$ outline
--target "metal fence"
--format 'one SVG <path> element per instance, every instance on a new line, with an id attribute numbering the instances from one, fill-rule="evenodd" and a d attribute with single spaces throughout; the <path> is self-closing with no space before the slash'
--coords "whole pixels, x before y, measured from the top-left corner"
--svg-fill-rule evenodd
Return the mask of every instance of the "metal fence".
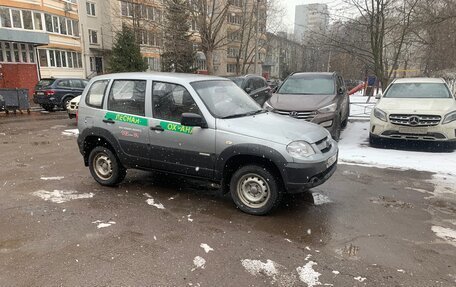
<path id="1" fill-rule="evenodd" d="M 2 88 L 0 91 L 0 105 L 3 105 L 3 107 L 0 107 L 0 110 L 12 111 L 21 110 L 19 111 L 25 110 L 30 111 L 30 104 L 28 98 L 28 89 L 6 89 Z"/>

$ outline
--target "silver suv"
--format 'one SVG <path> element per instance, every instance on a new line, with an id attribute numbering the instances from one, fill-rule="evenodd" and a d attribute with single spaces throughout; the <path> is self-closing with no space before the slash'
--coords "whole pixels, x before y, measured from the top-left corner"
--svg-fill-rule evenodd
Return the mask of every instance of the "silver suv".
<path id="1" fill-rule="evenodd" d="M 206 179 L 221 184 L 223 192 L 230 192 L 235 203 L 244 212 L 259 215 L 266 214 L 279 204 L 284 192 L 300 192 L 324 183 L 335 172 L 338 153 L 337 144 L 325 129 L 313 123 L 303 123 L 296 119 L 281 116 L 264 110 L 232 81 L 224 78 L 189 74 L 161 73 L 127 73 L 100 76 L 92 79 L 83 93 L 79 106 L 78 126 L 80 133 L 78 139 L 79 149 L 94 179 L 102 185 L 111 186 L 118 184 L 125 178 L 127 169 L 156 170 Z"/>

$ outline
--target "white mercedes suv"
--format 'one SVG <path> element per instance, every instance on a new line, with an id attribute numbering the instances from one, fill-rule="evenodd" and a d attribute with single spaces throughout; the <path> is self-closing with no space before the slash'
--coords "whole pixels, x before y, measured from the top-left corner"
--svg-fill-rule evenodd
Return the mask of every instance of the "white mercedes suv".
<path id="1" fill-rule="evenodd" d="M 381 138 L 413 140 L 448 142 L 456 142 L 456 100 L 450 91 L 446 83 L 443 79 L 428 78 L 405 78 L 395 80 L 389 85 L 384 94 L 380 96 L 375 107 L 372 112 L 370 123 L 370 144 L 377 144 Z"/>

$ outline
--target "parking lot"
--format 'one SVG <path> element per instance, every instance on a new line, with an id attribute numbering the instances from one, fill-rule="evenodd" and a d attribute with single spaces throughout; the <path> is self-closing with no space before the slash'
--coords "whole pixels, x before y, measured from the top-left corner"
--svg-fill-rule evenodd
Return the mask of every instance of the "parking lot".
<path id="1" fill-rule="evenodd" d="M 442 158 L 439 162 L 422 162 L 421 166 L 430 165 L 429 171 L 442 172 L 436 175 L 419 166 L 391 167 L 378 163 L 382 156 L 376 151 L 374 160 L 369 160 L 370 149 L 360 159 L 349 153 L 355 148 L 342 133 L 341 161 L 335 174 L 328 182 L 306 194 L 286 197 L 281 207 L 268 217 L 251 216 L 238 211 L 228 195 L 222 195 L 214 185 L 186 178 L 151 172 L 129 171 L 125 182 L 116 188 L 103 187 L 96 183 L 83 163 L 76 144 L 75 120 L 69 120 L 63 111 L 49 114 L 34 112 L 30 115 L 0 117 L 0 148 L 2 157 L 0 164 L 0 286 L 89 285 L 200 286 L 454 286 L 456 282 L 456 198 L 454 188 L 454 177 L 442 175 L 444 171 L 431 167 L 451 163 L 452 151 L 400 150 L 405 159 L 417 152 L 426 159 Z M 350 122 L 346 132 L 356 133 L 355 127 L 362 130 L 362 124 Z"/>

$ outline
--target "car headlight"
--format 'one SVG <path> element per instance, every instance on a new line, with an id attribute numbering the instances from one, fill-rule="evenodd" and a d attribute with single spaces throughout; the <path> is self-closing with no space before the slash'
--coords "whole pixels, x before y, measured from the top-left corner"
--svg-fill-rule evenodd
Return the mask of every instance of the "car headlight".
<path id="1" fill-rule="evenodd" d="M 456 120 L 456 111 L 452 111 L 454 112 L 451 112 L 446 115 L 445 115 L 444 119 L 442 123 L 445 124 L 452 122 Z"/>
<path id="2" fill-rule="evenodd" d="M 305 159 L 310 156 L 315 154 L 314 150 L 310 144 L 304 141 L 294 141 L 289 144 L 286 149 L 289 154 L 294 158 L 301 159 Z"/>
<path id="3" fill-rule="evenodd" d="M 263 106 L 263 108 L 267 110 L 268 111 L 272 111 L 270 112 L 274 111 L 274 109 L 271 104 L 270 104 L 266 101 Z"/>
<path id="4" fill-rule="evenodd" d="M 387 122 L 387 114 L 385 112 L 378 108 L 374 108 L 373 112 L 375 117 L 383 121 Z"/>
<path id="5" fill-rule="evenodd" d="M 323 107 L 319 109 L 318 108 L 318 112 L 323 113 L 328 113 L 335 112 L 337 108 L 337 104 L 335 103 L 328 105 Z"/>

